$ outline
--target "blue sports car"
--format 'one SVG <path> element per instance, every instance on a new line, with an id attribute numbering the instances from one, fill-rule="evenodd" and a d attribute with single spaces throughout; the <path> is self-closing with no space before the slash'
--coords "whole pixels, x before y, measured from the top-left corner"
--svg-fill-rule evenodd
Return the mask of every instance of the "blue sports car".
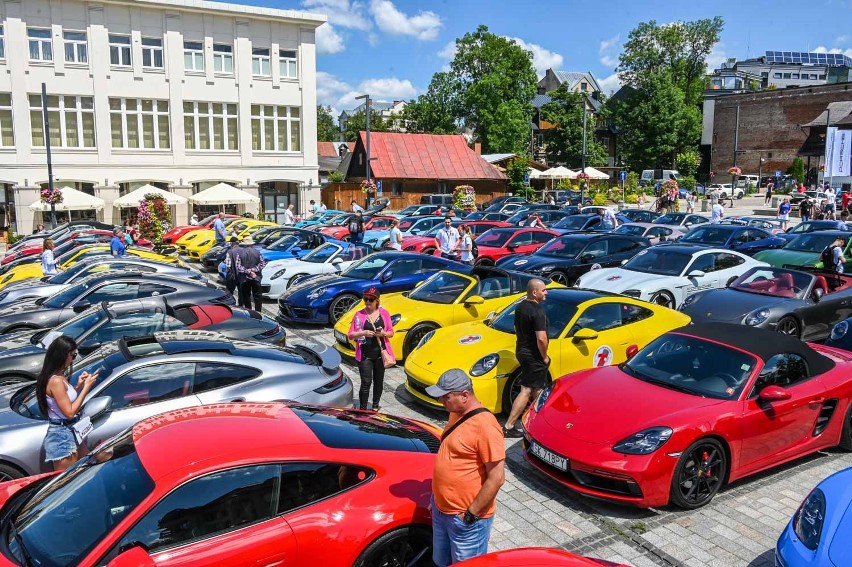
<path id="1" fill-rule="evenodd" d="M 788 242 L 779 235 L 774 235 L 764 229 L 748 226 L 705 223 L 694 227 L 685 235 L 678 240 L 678 244 L 688 244 L 731 249 L 748 255 L 764 250 L 781 248 Z"/>
<path id="2" fill-rule="evenodd" d="M 252 237 L 256 245 L 264 248 L 276 242 L 285 236 L 292 234 L 298 235 L 302 241 L 301 248 L 313 249 L 326 242 L 321 238 L 316 238 L 316 234 L 310 231 L 297 229 L 292 226 L 277 226 L 273 227 L 265 227 L 256 232 Z M 216 245 L 201 256 L 201 264 L 204 269 L 212 271 L 216 271 L 224 260 L 226 252 L 231 245 L 221 246 Z"/>
<path id="3" fill-rule="evenodd" d="M 291 228 L 289 233 L 271 244 L 259 248 L 261 254 L 267 263 L 276 260 L 296 258 L 300 258 L 326 242 L 341 243 L 325 235 L 302 229 Z M 219 277 L 224 281 L 226 272 L 223 253 L 222 260 L 218 266 Z"/>
<path id="4" fill-rule="evenodd" d="M 281 323 L 295 322 L 302 323 L 335 324 L 337 320 L 358 302 L 367 289 L 374 287 L 382 293 L 409 291 L 418 283 L 426 279 L 434 272 L 448 268 L 465 273 L 471 268 L 448 259 L 407 252 L 387 251 L 372 254 L 352 265 L 340 274 L 320 275 L 301 279 L 283 293 L 279 299 L 279 314 L 275 319 Z"/>
<path id="5" fill-rule="evenodd" d="M 830 476 L 818 484 L 804 500 L 779 538 L 776 548 L 776 566 L 791 567 L 817 566 L 822 567 L 844 567 L 852 565 L 852 540 L 848 537 L 852 526 L 852 468 L 848 468 Z"/>
<path id="6" fill-rule="evenodd" d="M 294 225 L 297 228 L 305 228 L 307 227 L 325 223 L 337 216 L 345 213 L 345 211 L 335 210 L 327 210 L 307 219 L 301 220 Z"/>

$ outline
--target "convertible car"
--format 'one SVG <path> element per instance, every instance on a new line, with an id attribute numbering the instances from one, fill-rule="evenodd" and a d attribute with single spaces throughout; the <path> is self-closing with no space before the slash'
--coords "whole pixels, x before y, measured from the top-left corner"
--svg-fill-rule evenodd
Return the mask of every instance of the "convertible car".
<path id="1" fill-rule="evenodd" d="M 809 272 L 767 266 L 751 268 L 726 288 L 699 292 L 686 298 L 680 310 L 690 316 L 694 322 L 725 322 L 769 329 L 809 341 L 819 341 L 829 336 L 834 325 L 852 316 L 852 276 L 817 270 Z"/>
<path id="2" fill-rule="evenodd" d="M 167 244 L 175 244 L 180 238 L 188 233 L 204 229 L 212 229 L 218 214 L 213 214 L 199 221 L 198 225 L 185 225 L 174 227 L 162 236 L 162 241 Z M 226 220 L 242 218 L 236 215 L 225 215 Z"/>
<path id="3" fill-rule="evenodd" d="M 789 241 L 802 234 L 828 230 L 849 232 L 849 229 L 844 221 L 836 220 L 808 220 L 800 223 L 790 228 L 785 232 L 779 235 Z"/>
<path id="4" fill-rule="evenodd" d="M 723 485 L 823 449 L 839 446 L 850 451 L 852 444 L 849 422 L 852 417 L 852 358 L 848 353 L 819 345 L 809 345 L 797 339 L 766 330 L 721 323 L 691 325 L 661 335 L 623 365 L 591 369 L 563 377 L 541 393 L 523 419 L 525 434 L 523 449 L 527 461 L 559 483 L 584 494 L 643 507 L 660 507 L 670 503 L 689 510 L 708 504 Z"/>
<path id="5" fill-rule="evenodd" d="M 301 257 L 293 257 L 268 262 L 262 271 L 261 288 L 264 296 L 276 300 L 292 285 L 299 279 L 308 276 L 339 273 L 347 268 L 355 262 L 370 254 L 372 250 L 366 245 L 334 241 L 330 240 Z M 224 278 L 223 271 L 220 267 L 220 277 Z"/>
<path id="6" fill-rule="evenodd" d="M 755 260 L 761 261 L 777 267 L 822 266 L 820 255 L 823 250 L 838 238 L 843 238 L 846 242 L 844 254 L 848 262 L 852 253 L 852 233 L 848 232 L 832 230 L 825 230 L 800 234 L 780 249 L 760 251 L 754 255 Z"/>
<path id="7" fill-rule="evenodd" d="M 577 289 L 551 289 L 542 305 L 548 317 L 549 355 L 552 360 L 549 370 L 551 380 L 575 370 L 621 363 L 632 353 L 664 332 L 687 324 L 690 320 L 686 315 L 660 306 L 617 295 Z M 515 310 L 521 299 L 500 312 L 492 321 L 466 323 L 431 331 L 423 336 L 405 362 L 406 390 L 420 402 L 436 408 L 444 407 L 426 393 L 426 388 L 436 383 L 441 373 L 452 368 L 461 368 L 471 375 L 475 393 L 484 406 L 493 412 L 508 411 L 519 390 L 519 365 L 515 355 L 516 336 L 514 326 Z"/>

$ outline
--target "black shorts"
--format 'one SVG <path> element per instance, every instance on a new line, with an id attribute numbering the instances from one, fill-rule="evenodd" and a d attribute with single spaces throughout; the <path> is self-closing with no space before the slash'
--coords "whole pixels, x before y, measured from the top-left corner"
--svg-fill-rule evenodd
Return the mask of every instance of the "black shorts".
<path id="1" fill-rule="evenodd" d="M 519 377 L 522 386 L 534 389 L 543 389 L 548 384 L 548 369 L 544 362 L 536 358 L 526 357 L 518 357 L 521 371 Z"/>

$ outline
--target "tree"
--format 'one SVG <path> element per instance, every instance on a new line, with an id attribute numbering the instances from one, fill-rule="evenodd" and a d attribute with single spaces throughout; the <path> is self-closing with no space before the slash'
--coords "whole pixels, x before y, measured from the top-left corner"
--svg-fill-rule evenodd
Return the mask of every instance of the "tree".
<path id="1" fill-rule="evenodd" d="M 678 170 L 684 177 L 688 176 L 695 177 L 699 167 L 701 158 L 699 152 L 693 149 L 689 149 L 678 154 L 675 162 Z"/>
<path id="2" fill-rule="evenodd" d="M 555 91 L 549 94 L 553 100 L 541 107 L 541 119 L 554 125 L 543 131 L 548 163 L 563 163 L 571 167 L 580 167 L 583 162 L 583 106 L 587 103 L 585 94 L 571 92 L 564 83 Z M 595 114 L 587 113 L 587 124 L 586 165 L 593 166 L 607 165 L 607 151 L 594 137 Z"/>
<path id="3" fill-rule="evenodd" d="M 451 134 L 459 132 L 458 117 L 460 113 L 459 94 L 459 85 L 452 73 L 440 72 L 434 75 L 426 92 L 417 98 L 419 99 L 408 102 L 402 113 L 402 121 L 407 131 L 414 132 L 436 134 Z"/>
<path id="4" fill-rule="evenodd" d="M 508 178 L 508 189 L 511 194 L 521 196 L 525 195 L 528 188 L 528 185 L 525 179 L 529 171 L 528 161 L 524 155 L 508 162 L 505 173 Z"/>
<path id="5" fill-rule="evenodd" d="M 337 141 L 339 135 L 339 131 L 331 114 L 331 106 L 324 107 L 318 104 L 317 109 L 317 141 Z"/>
<path id="6" fill-rule="evenodd" d="M 796 157 L 793 161 L 791 166 L 788 171 L 796 181 L 798 183 L 803 183 L 805 179 L 805 166 L 804 162 L 800 157 Z"/>
<path id="7" fill-rule="evenodd" d="M 366 130 L 366 116 L 364 111 L 362 110 L 349 117 L 345 122 L 344 131 L 345 140 L 350 141 L 357 140 L 360 131 Z M 389 130 L 389 126 L 381 116 L 375 112 L 371 112 L 370 117 L 370 130 L 373 132 L 384 132 Z"/>

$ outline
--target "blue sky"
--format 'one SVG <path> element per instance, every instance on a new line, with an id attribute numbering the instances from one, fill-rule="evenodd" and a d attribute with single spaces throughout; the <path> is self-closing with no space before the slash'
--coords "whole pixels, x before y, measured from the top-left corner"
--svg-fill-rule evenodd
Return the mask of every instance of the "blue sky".
<path id="1" fill-rule="evenodd" d="M 492 33 L 516 39 L 534 54 L 534 62 L 540 77 L 548 67 L 592 72 L 608 93 L 620 86 L 614 71 L 626 36 L 640 22 L 654 19 L 659 23 L 722 16 L 726 22 L 722 37 L 707 62 L 714 68 L 728 57 L 743 59 L 763 54 L 767 50 L 844 52 L 852 57 L 852 0 L 831 0 L 795 1 L 719 0 L 712 2 L 688 2 L 681 0 L 599 0 L 595 1 L 559 0 L 292 0 L 229 0 L 237 3 L 326 14 L 330 22 L 318 29 L 318 100 L 338 111 L 356 106 L 353 97 L 367 92 L 376 100 L 409 100 L 426 90 L 433 74 L 446 66 L 453 56 L 454 40 L 484 23 Z"/>

